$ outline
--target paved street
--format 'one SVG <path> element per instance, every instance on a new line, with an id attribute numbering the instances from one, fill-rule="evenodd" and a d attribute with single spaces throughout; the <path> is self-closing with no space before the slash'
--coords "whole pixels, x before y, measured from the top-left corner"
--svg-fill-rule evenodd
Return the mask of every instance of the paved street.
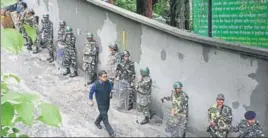
<path id="1" fill-rule="evenodd" d="M 62 126 L 59 128 L 54 128 L 48 127 L 38 122 L 31 128 L 19 126 L 23 128 L 23 132 L 27 133 L 30 137 L 42 136 L 40 137 L 49 136 L 47 137 L 56 136 L 69 137 L 108 136 L 107 131 L 97 129 L 93 123 L 99 111 L 94 107 L 89 107 L 88 96 L 89 87 L 84 87 L 84 81 L 82 72 L 79 72 L 79 77 L 73 78 L 65 77 L 61 75 L 63 71 L 62 69 L 57 69 L 54 64 L 46 63 L 47 51 L 43 50 L 41 54 L 35 55 L 26 51 L 22 52 L 19 56 L 6 52 L 8 51 L 1 50 L 1 61 L 4 72 L 9 72 L 21 77 L 22 82 L 18 85 L 11 82 L 11 86 L 13 90 L 39 93 L 42 100 L 55 104 L 59 107 L 62 115 Z M 156 136 L 154 137 L 164 136 L 163 130 L 163 125 L 157 124 L 150 124 L 141 126 L 136 123 L 136 115 L 134 111 L 124 113 L 114 110 L 112 106 L 109 112 L 109 117 L 111 125 L 114 129 L 118 136 L 134 136 L 141 137 Z"/>

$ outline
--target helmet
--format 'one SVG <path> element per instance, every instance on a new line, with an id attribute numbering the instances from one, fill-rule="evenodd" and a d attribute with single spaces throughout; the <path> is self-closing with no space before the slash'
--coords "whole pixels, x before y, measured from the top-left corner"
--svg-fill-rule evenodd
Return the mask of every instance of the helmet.
<path id="1" fill-rule="evenodd" d="M 108 47 L 114 50 L 118 50 L 118 45 L 116 44 L 109 44 Z"/>
<path id="2" fill-rule="evenodd" d="M 62 20 L 61 20 L 59 24 L 61 25 L 59 26 L 65 26 L 66 24 L 66 22 Z"/>
<path id="3" fill-rule="evenodd" d="M 74 30 L 69 26 L 67 26 L 65 29 L 66 33 L 70 33 Z"/>
<path id="4" fill-rule="evenodd" d="M 178 81 L 174 83 L 173 86 L 174 89 L 178 88 L 182 88 L 183 86 L 181 82 Z"/>
<path id="5" fill-rule="evenodd" d="M 89 33 L 87 33 L 87 38 L 93 39 L 92 38 L 94 37 L 93 34 Z"/>
<path id="6" fill-rule="evenodd" d="M 148 76 L 150 73 L 150 71 L 148 67 L 147 67 L 140 69 L 140 72 L 141 76 Z"/>
<path id="7" fill-rule="evenodd" d="M 130 52 L 126 50 L 122 52 L 124 53 L 121 55 L 129 57 L 130 56 Z"/>
<path id="8" fill-rule="evenodd" d="M 224 95 L 220 93 L 221 94 L 218 94 L 216 99 L 219 100 L 224 100 L 225 99 Z"/>

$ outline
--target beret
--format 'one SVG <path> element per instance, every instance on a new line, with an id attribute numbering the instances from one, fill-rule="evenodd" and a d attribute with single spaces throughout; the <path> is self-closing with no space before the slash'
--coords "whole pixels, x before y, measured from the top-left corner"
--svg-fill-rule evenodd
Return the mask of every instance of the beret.
<path id="1" fill-rule="evenodd" d="M 253 111 L 247 111 L 244 115 L 245 119 L 250 120 L 254 119 L 256 117 L 256 113 Z"/>

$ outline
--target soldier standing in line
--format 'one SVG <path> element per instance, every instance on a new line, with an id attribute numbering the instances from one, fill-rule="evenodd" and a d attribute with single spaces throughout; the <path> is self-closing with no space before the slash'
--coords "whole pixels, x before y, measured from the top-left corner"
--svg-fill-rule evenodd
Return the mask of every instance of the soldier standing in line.
<path id="1" fill-rule="evenodd" d="M 233 127 L 232 126 L 232 131 L 235 132 L 239 132 L 239 136 L 237 136 L 241 138 L 246 137 L 264 137 L 263 129 L 260 125 L 258 121 L 255 119 L 256 115 L 257 114 L 253 111 L 247 111 L 244 116 L 246 118 L 242 120 L 241 120 L 239 124 L 237 126 Z"/>
<path id="2" fill-rule="evenodd" d="M 28 7 L 26 3 L 24 2 L 19 2 L 19 6 L 21 10 L 20 11 L 18 15 L 18 23 L 19 31 L 21 34 L 25 34 L 24 33 L 25 30 L 23 26 L 24 24 L 25 19 L 24 21 L 24 19 L 26 15 L 27 11 L 27 7 Z"/>
<path id="3" fill-rule="evenodd" d="M 121 80 L 118 82 L 121 84 L 127 83 L 127 90 L 129 94 L 128 99 L 124 99 L 127 100 L 128 100 L 128 110 L 131 110 L 133 108 L 134 98 L 134 90 L 133 92 L 134 87 L 135 73 L 135 67 L 134 62 L 129 59 L 130 53 L 129 51 L 125 50 L 122 54 L 123 58 L 122 62 L 117 66 L 116 75 L 117 80 Z"/>
<path id="4" fill-rule="evenodd" d="M 59 48 L 57 52 L 57 54 L 60 54 L 58 55 L 57 56 L 57 61 L 59 58 L 58 56 L 61 56 L 59 57 L 63 56 L 63 48 L 62 46 L 64 42 L 63 42 L 65 34 L 65 32 L 66 22 L 62 20 L 59 22 L 59 23 L 58 38 L 56 42 L 56 44 L 57 44 Z M 63 61 L 61 61 L 61 65 L 63 65 Z"/>
<path id="5" fill-rule="evenodd" d="M 73 29 L 69 26 L 67 26 L 65 32 L 64 41 L 63 39 L 64 45 L 64 59 L 63 64 L 64 62 L 64 68 L 65 66 L 66 70 L 63 74 L 65 77 L 68 74 L 70 74 L 70 77 L 73 77 L 78 76 L 77 69 L 76 52 L 75 44 L 76 40 L 76 38 L 73 33 Z"/>
<path id="6" fill-rule="evenodd" d="M 232 109 L 228 106 L 224 104 L 224 102 L 225 98 L 223 94 L 218 94 L 216 99 L 217 103 L 217 104 L 212 105 L 208 110 L 208 116 L 209 126 L 206 131 L 210 133 L 210 137 L 227 137 L 231 126 L 232 120 Z"/>
<path id="7" fill-rule="evenodd" d="M 161 100 L 163 104 L 164 102 L 164 100 L 171 101 L 172 101 L 172 107 L 171 114 L 172 118 L 167 122 L 165 132 L 167 133 L 171 133 L 171 137 L 185 137 L 186 133 L 186 126 L 188 122 L 188 96 L 182 89 L 183 86 L 181 82 L 175 82 L 173 85 L 174 90 L 172 91 L 172 95 L 169 97 L 163 97 Z"/>
<path id="8" fill-rule="evenodd" d="M 27 12 L 26 16 L 25 17 L 25 24 L 26 24 L 35 29 L 37 29 L 38 25 L 35 20 L 36 20 L 35 15 L 35 13 L 33 9 L 29 9 Z M 25 37 L 26 37 L 25 40 L 26 38 L 27 48 L 28 50 L 32 50 L 33 41 L 32 40 L 30 36 L 26 34 Z"/>
<path id="9" fill-rule="evenodd" d="M 59 22 L 59 27 L 60 25 L 58 32 L 58 40 L 56 40 L 62 42 L 64 38 L 66 23 L 66 22 L 62 20 Z"/>
<path id="10" fill-rule="evenodd" d="M 145 69 L 140 69 L 141 79 L 138 83 L 137 90 L 137 111 L 142 111 L 144 116 L 144 120 L 140 123 L 138 121 L 136 122 L 142 125 L 143 125 L 149 122 L 149 119 L 151 119 L 153 114 L 155 114 L 150 111 L 149 106 L 151 99 L 151 94 L 152 80 L 150 76 L 150 71 L 148 67 L 143 68 Z"/>
<path id="11" fill-rule="evenodd" d="M 83 59 L 84 65 L 83 63 L 83 68 L 86 74 L 85 75 L 85 86 L 89 85 L 94 82 L 97 78 L 95 77 L 98 75 L 96 75 L 98 60 L 98 55 L 99 49 L 96 42 L 93 37 L 93 34 L 89 33 L 88 33 L 86 37 L 86 42 L 83 54 Z"/>
<path id="12" fill-rule="evenodd" d="M 120 56 L 118 48 L 118 45 L 116 44 L 111 44 L 109 45 L 108 45 L 110 53 L 108 57 L 107 68 L 107 72 L 109 77 L 109 81 L 110 80 L 113 82 L 115 78 L 117 65 L 121 62 L 118 60 L 121 60 L 119 56 Z"/>
<path id="13" fill-rule="evenodd" d="M 54 53 L 53 36 L 53 24 L 49 19 L 49 14 L 44 14 L 43 17 L 42 23 L 42 27 L 41 31 L 43 36 L 41 41 L 48 50 L 49 52 L 49 58 L 48 56 L 47 61 L 49 61 L 49 63 L 50 63 L 54 61 Z"/>
<path id="14" fill-rule="evenodd" d="M 28 12 L 27 8 L 27 4 L 25 2 L 21 2 L 20 1 L 19 6 L 21 10 L 21 12 L 19 14 L 18 18 L 18 22 L 19 32 L 22 34 L 25 41 L 24 46 L 28 47 L 27 48 L 27 50 L 32 50 L 31 46 L 32 44 L 32 42 L 25 29 L 23 25 L 26 23 L 25 19 Z"/>

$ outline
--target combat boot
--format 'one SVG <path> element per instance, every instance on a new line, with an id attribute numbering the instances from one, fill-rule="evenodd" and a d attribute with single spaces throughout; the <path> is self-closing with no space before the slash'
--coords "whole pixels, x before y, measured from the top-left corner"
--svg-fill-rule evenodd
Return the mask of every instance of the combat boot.
<path id="1" fill-rule="evenodd" d="M 49 63 L 53 62 L 54 60 L 54 56 L 53 52 L 50 52 L 50 54 L 51 60 L 50 58 Z"/>
<path id="2" fill-rule="evenodd" d="M 133 104 L 131 104 L 130 106 L 129 104 L 128 110 L 134 109 L 133 108 Z"/>
<path id="3" fill-rule="evenodd" d="M 33 50 L 33 54 L 37 54 L 39 52 L 39 48 L 37 46 L 34 52 Z"/>
<path id="4" fill-rule="evenodd" d="M 50 61 L 52 57 L 51 58 L 51 54 L 49 54 L 49 57 L 45 60 Z"/>
<path id="5" fill-rule="evenodd" d="M 77 71 L 74 71 L 74 72 L 70 74 L 71 79 L 72 78 L 78 76 L 78 75 Z"/>
<path id="6" fill-rule="evenodd" d="M 66 71 L 62 74 L 65 76 L 70 73 L 70 68 L 66 68 Z"/>
<path id="7" fill-rule="evenodd" d="M 27 50 L 32 50 L 32 46 L 31 45 L 27 45 Z"/>
<path id="8" fill-rule="evenodd" d="M 152 111 L 150 111 L 150 119 L 154 118 L 153 117 L 156 113 Z"/>
<path id="9" fill-rule="evenodd" d="M 148 123 L 149 121 L 149 117 L 146 116 L 142 122 L 139 124 L 143 125 Z"/>

